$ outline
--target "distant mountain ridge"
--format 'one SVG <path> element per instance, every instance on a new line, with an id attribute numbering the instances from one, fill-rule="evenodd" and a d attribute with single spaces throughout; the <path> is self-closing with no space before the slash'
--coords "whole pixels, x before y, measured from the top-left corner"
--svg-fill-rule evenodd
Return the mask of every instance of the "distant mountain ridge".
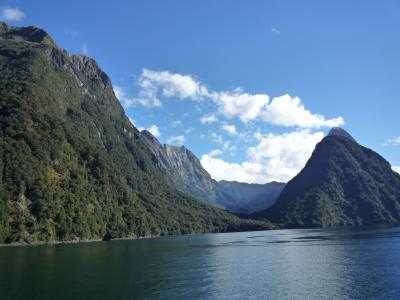
<path id="1" fill-rule="evenodd" d="M 274 204 L 285 185 L 283 182 L 271 182 L 263 184 L 252 184 L 233 181 L 226 181 L 222 180 L 217 183 L 218 189 L 222 194 L 222 198 L 219 200 L 222 206 L 229 207 L 229 211 L 242 214 L 250 214 L 254 212 L 269 208 Z"/>
<path id="2" fill-rule="evenodd" d="M 285 227 L 319 227 L 363 225 L 400 222 L 400 175 L 393 171 L 390 165 L 385 159 L 375 152 L 358 144 L 351 135 L 342 129 L 334 128 L 316 147 L 306 165 L 300 173 L 287 183 L 276 202 L 271 208 L 254 214 L 257 218 L 266 218 Z"/>
<path id="3" fill-rule="evenodd" d="M 274 203 L 284 186 L 284 183 L 275 182 L 263 184 L 253 184 L 225 181 L 218 182 L 211 178 L 210 174 L 203 168 L 198 158 L 189 150 L 185 146 L 178 147 L 162 144 L 147 130 L 142 130 L 141 134 L 148 143 L 152 152 L 157 158 L 161 167 L 167 171 L 168 179 L 172 185 L 178 189 L 206 202 L 225 209 L 231 212 L 242 214 L 247 214 L 270 207 Z"/>

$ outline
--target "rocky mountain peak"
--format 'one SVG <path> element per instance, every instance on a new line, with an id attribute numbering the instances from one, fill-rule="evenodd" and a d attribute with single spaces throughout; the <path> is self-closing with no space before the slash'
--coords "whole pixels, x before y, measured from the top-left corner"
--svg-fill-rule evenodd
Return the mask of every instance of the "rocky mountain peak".
<path id="1" fill-rule="evenodd" d="M 40 28 L 34 26 L 22 27 L 17 27 L 11 26 L 3 22 L 0 22 L 0 38 L 13 40 L 17 40 L 43 44 L 53 47 L 57 47 L 54 41 L 47 32 Z"/>
<path id="2" fill-rule="evenodd" d="M 334 127 L 329 131 L 328 136 L 338 136 L 345 137 L 355 142 L 357 141 L 345 130 L 339 127 Z"/>
<path id="3" fill-rule="evenodd" d="M 158 142 L 158 140 L 147 130 L 145 129 L 140 131 L 141 135 L 149 141 L 153 142 L 151 143 Z"/>
<path id="4" fill-rule="evenodd" d="M 112 86 L 109 78 L 107 74 L 100 68 L 95 60 L 87 56 L 83 55 L 73 55 L 72 58 L 72 62 L 75 67 L 81 72 L 85 74 L 89 79 L 94 81 L 101 82 L 103 87 L 103 88 L 110 87 Z"/>

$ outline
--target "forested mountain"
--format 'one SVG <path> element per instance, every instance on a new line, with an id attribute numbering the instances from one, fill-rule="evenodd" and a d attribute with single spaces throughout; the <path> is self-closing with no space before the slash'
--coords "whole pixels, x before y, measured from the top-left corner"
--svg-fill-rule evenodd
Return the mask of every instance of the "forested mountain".
<path id="1" fill-rule="evenodd" d="M 266 228 L 270 225 L 261 222 L 243 221 L 221 210 L 205 204 L 170 187 L 166 179 L 166 173 L 137 130 L 129 121 L 114 94 L 110 80 L 93 59 L 86 56 L 72 55 L 60 48 L 44 30 L 34 27 L 17 28 L 0 22 L 0 229 L 0 243 L 128 237 Z"/>
<path id="2" fill-rule="evenodd" d="M 316 147 L 311 157 L 302 171 L 286 185 L 275 204 L 269 209 L 253 215 L 260 218 L 266 218 L 285 227 L 323 227 L 345 225 L 362 225 L 400 222 L 400 175 L 393 171 L 389 163 L 377 153 L 360 145 L 343 129 L 334 128 Z"/>
<path id="3" fill-rule="evenodd" d="M 152 152 L 156 157 L 161 167 L 165 169 L 168 175 L 167 177 L 172 186 L 183 192 L 187 193 L 207 203 L 217 206 L 234 213 L 247 214 L 270 207 L 276 200 L 284 186 L 284 183 L 273 182 L 264 184 L 250 184 L 231 181 L 222 181 L 218 182 L 211 178 L 210 174 L 203 168 L 200 161 L 190 150 L 183 146 L 179 147 L 162 144 L 149 132 L 144 129 L 141 134 L 148 144 Z"/>

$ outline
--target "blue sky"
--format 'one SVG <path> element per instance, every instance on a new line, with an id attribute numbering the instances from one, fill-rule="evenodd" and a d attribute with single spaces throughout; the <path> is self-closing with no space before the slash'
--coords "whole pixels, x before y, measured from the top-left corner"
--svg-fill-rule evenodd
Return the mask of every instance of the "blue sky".
<path id="1" fill-rule="evenodd" d="M 256 182 L 275 180 L 288 180 L 301 169 L 315 145 L 333 125 L 341 125 L 362 144 L 377 151 L 395 166 L 400 166 L 400 120 L 400 1 L 147 1 L 0 1 L 0 17 L 12 25 L 37 25 L 48 31 L 60 46 L 75 54 L 86 54 L 94 58 L 110 76 L 128 115 L 138 128 L 149 128 L 161 141 L 176 144 L 182 143 L 194 152 L 214 178 Z"/>

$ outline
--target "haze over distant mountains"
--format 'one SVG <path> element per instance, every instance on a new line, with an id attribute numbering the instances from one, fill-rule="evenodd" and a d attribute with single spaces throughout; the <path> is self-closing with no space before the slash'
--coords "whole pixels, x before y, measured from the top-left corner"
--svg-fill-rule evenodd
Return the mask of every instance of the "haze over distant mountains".
<path id="1" fill-rule="evenodd" d="M 265 209 L 273 205 L 284 186 L 284 183 L 274 182 L 263 184 L 250 184 L 231 181 L 222 181 L 218 182 L 211 178 L 210 174 L 203 168 L 198 158 L 189 150 L 183 146 L 179 147 L 167 145 L 162 145 L 147 129 L 140 132 L 147 142 L 151 150 L 156 157 L 160 164 L 168 173 L 167 177 L 173 186 L 180 190 L 206 202 L 225 209 L 231 212 L 242 214 L 248 214 L 256 211 Z"/>
<path id="2" fill-rule="evenodd" d="M 264 211 L 256 213 L 255 217 L 262 217 L 287 227 L 318 227 L 364 225 L 400 222 L 400 175 L 392 170 L 390 165 L 385 159 L 375 152 L 358 144 L 350 134 L 339 128 L 333 128 L 330 132 L 316 147 L 311 157 L 302 171 L 287 183 L 273 207 Z"/>

